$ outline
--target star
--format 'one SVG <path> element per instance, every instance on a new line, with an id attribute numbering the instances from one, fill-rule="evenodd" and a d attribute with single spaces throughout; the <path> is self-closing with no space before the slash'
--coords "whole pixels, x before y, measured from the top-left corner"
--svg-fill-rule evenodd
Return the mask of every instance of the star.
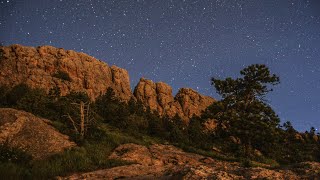
<path id="1" fill-rule="evenodd" d="M 131 84 L 135 85 L 142 75 L 151 80 L 169 82 L 174 92 L 183 87 L 191 87 L 203 94 L 219 98 L 215 90 L 209 83 L 212 76 L 219 78 L 238 77 L 241 69 L 251 64 L 259 63 L 268 65 L 273 72 L 280 76 L 281 84 L 267 97 L 271 104 L 282 120 L 288 118 L 292 120 L 294 126 L 301 131 L 309 129 L 306 125 L 300 125 L 301 120 L 307 120 L 312 126 L 320 127 L 318 120 L 319 114 L 320 66 L 320 15 L 316 9 L 319 4 L 315 1 L 287 1 L 271 0 L 267 2 L 261 1 L 227 1 L 223 0 L 211 1 L 188 0 L 176 1 L 169 0 L 155 1 L 145 1 L 139 0 L 126 2 L 118 1 L 83 1 L 43 0 L 41 4 L 35 0 L 21 1 L 3 0 L 0 4 L 1 8 L 0 29 L 1 34 L 0 42 L 6 45 L 15 44 L 21 44 L 29 46 L 36 46 L 48 44 L 66 49 L 73 49 L 81 51 L 104 61 L 108 64 L 114 64 L 129 71 Z"/>

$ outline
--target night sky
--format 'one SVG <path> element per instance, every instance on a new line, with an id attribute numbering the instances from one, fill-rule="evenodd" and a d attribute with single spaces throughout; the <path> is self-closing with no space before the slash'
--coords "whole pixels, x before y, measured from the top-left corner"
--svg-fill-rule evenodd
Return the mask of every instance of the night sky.
<path id="1" fill-rule="evenodd" d="M 308 130 L 312 126 L 320 129 L 320 0 L 314 0 L 170 0 L 117 0 L 113 1 L 90 0 L 0 0 L 0 42 L 5 45 L 16 44 L 31 46 L 50 45 L 84 52 L 106 62 L 110 65 L 114 64 L 129 71 L 132 88 L 136 85 L 141 76 L 156 81 L 163 81 L 171 85 L 175 93 L 182 87 L 190 87 L 204 94 L 219 98 L 214 89 L 210 84 L 210 77 L 236 77 L 241 69 L 251 64 L 260 63 L 268 65 L 272 72 L 280 76 L 281 82 L 268 97 L 271 105 L 279 115 L 283 122 L 289 120 L 293 122 L 294 127 L 300 131 Z"/>

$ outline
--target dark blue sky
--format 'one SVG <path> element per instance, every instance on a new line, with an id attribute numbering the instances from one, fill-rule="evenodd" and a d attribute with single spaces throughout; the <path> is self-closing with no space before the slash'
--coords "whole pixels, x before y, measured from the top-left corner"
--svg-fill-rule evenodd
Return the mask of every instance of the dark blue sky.
<path id="1" fill-rule="evenodd" d="M 180 87 L 190 87 L 204 94 L 219 98 L 209 81 L 211 77 L 236 77 L 241 69 L 253 63 L 262 63 L 268 65 L 273 72 L 280 76 L 281 82 L 268 97 L 270 103 L 283 121 L 291 120 L 296 129 L 303 131 L 313 126 L 320 129 L 320 0 L 214 0 L 210 1 L 200 0 L 126 0 L 107 1 L 94 0 L 0 0 L 0 40 L 4 45 L 19 44 L 31 46 L 48 45 L 81 51 L 111 64 L 127 69 L 131 78 L 132 88 L 137 82 L 141 76 L 156 81 L 163 81 L 171 85 L 176 93 Z"/>

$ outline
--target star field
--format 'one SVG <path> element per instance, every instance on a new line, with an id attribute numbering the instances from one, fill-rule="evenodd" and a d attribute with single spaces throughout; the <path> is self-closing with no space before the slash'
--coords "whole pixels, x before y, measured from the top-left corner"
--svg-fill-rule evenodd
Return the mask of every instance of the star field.
<path id="1" fill-rule="evenodd" d="M 280 76 L 281 82 L 268 97 L 269 101 L 283 121 L 290 120 L 297 129 L 301 131 L 308 130 L 312 125 L 320 130 L 320 2 L 316 0 L 290 0 L 286 1 L 272 0 L 265 1 L 261 0 L 157 0 L 76 0 L 0 0 L 0 42 L 5 45 L 18 44 L 31 46 L 48 45 L 84 52 L 110 64 L 114 64 L 129 71 L 132 87 L 136 85 L 141 76 L 156 81 L 163 81 L 171 85 L 175 93 L 181 87 L 190 87 L 204 94 L 219 98 L 214 89 L 210 84 L 210 77 L 236 77 L 241 69 L 253 63 L 262 63 L 268 65 L 273 72 Z"/>

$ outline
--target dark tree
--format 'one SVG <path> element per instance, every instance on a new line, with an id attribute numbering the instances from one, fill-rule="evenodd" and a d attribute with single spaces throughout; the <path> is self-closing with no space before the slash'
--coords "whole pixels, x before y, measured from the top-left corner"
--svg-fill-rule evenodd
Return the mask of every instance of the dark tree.
<path id="1" fill-rule="evenodd" d="M 264 99 L 266 94 L 273 90 L 269 87 L 279 83 L 279 77 L 274 74 L 270 74 L 269 68 L 264 65 L 255 64 L 243 69 L 240 73 L 242 77 L 236 79 L 228 78 L 221 80 L 212 78 L 212 85 L 214 85 L 217 91 L 223 98 L 221 101 L 218 101 L 208 108 L 207 113 L 212 117 L 218 120 L 218 134 L 223 137 L 238 137 L 243 145 L 243 154 L 247 156 L 251 154 L 253 149 L 258 149 L 261 151 L 267 151 L 268 148 L 271 148 L 277 137 L 277 129 L 280 120 L 272 108 L 268 105 Z"/>

